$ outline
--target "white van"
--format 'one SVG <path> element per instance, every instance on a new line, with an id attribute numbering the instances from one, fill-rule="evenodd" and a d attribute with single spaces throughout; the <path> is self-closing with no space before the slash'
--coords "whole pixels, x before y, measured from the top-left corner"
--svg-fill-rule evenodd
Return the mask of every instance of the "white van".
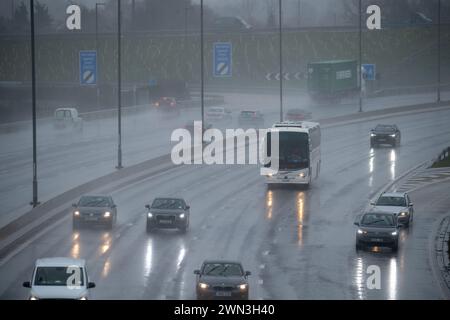
<path id="1" fill-rule="evenodd" d="M 89 296 L 89 289 L 94 288 L 96 283 L 89 282 L 84 259 L 63 258 L 51 258 L 37 259 L 31 281 L 24 282 L 22 287 L 30 288 L 29 300 L 54 299 L 88 300 Z"/>

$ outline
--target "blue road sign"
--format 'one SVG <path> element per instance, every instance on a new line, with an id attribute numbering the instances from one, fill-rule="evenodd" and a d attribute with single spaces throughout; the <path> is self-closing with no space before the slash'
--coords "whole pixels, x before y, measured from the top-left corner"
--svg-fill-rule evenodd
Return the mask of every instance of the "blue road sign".
<path id="1" fill-rule="evenodd" d="M 376 69 L 375 64 L 362 64 L 363 69 L 364 71 L 363 76 L 365 80 L 375 80 L 376 78 Z"/>
<path id="2" fill-rule="evenodd" d="M 229 42 L 218 42 L 213 44 L 214 51 L 213 58 L 213 73 L 214 77 L 232 77 L 232 44 Z"/>
<path id="3" fill-rule="evenodd" d="M 80 72 L 79 77 L 81 85 L 97 85 L 97 51 L 79 51 L 79 70 Z"/>

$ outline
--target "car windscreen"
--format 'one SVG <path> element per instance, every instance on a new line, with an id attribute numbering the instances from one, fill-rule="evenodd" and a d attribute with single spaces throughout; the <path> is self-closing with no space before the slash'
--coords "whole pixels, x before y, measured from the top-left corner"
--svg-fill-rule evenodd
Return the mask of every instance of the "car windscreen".
<path id="1" fill-rule="evenodd" d="M 395 131 L 395 128 L 393 126 L 385 125 L 378 125 L 375 127 L 375 131 L 378 132 L 383 132 L 390 133 Z"/>
<path id="2" fill-rule="evenodd" d="M 243 276 L 243 272 L 242 268 L 239 264 L 233 263 L 209 263 L 204 266 L 203 270 L 203 274 L 209 276 Z"/>
<path id="3" fill-rule="evenodd" d="M 60 266 L 62 267 L 37 267 L 34 280 L 34 285 L 37 286 L 84 286 L 84 281 L 83 268 L 74 266 L 70 267 Z"/>
<path id="4" fill-rule="evenodd" d="M 257 115 L 257 113 L 253 111 L 242 111 L 240 114 L 241 117 L 246 118 L 256 117 Z"/>
<path id="5" fill-rule="evenodd" d="M 290 169 L 303 169 L 309 167 L 309 139 L 307 133 L 299 132 L 279 132 L 279 169 L 283 170 Z M 271 134 L 270 131 L 267 135 L 267 155 L 271 157 Z"/>
<path id="6" fill-rule="evenodd" d="M 156 209 L 184 209 L 185 205 L 184 201 L 180 199 L 166 199 L 158 198 L 153 201 L 151 208 Z"/>
<path id="7" fill-rule="evenodd" d="M 389 214 L 368 213 L 370 214 L 364 214 L 362 221 L 361 220 L 361 225 L 369 227 L 394 227 L 395 225 L 395 221 L 393 216 Z"/>
<path id="8" fill-rule="evenodd" d="M 209 107 L 208 112 L 215 113 L 223 113 L 224 111 L 224 109 L 222 108 L 210 108 Z"/>
<path id="9" fill-rule="evenodd" d="M 94 196 L 85 196 L 80 199 L 78 206 L 83 207 L 108 207 L 111 205 L 110 201 L 108 197 Z"/>
<path id="10" fill-rule="evenodd" d="M 68 110 L 59 110 L 55 112 L 55 118 L 58 119 L 70 118 L 71 116 L 71 112 Z"/>
<path id="11" fill-rule="evenodd" d="M 404 198 L 405 197 L 396 197 L 382 196 L 384 197 L 380 197 L 376 203 L 376 205 L 383 206 L 399 206 L 404 207 L 406 206 L 406 202 Z"/>

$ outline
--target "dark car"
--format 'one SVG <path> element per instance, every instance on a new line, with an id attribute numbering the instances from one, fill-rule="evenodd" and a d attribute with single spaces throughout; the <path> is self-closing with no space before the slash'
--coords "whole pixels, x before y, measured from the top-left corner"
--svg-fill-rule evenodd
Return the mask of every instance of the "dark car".
<path id="1" fill-rule="evenodd" d="M 264 118 L 263 114 L 259 111 L 243 110 L 245 111 L 241 111 L 239 115 L 238 122 L 239 127 L 243 128 L 245 127 L 260 128 L 264 126 Z"/>
<path id="2" fill-rule="evenodd" d="M 149 205 L 144 206 L 148 209 L 147 216 L 146 231 L 149 233 L 157 228 L 173 228 L 180 229 L 184 233 L 186 232 L 189 226 L 190 210 L 190 206 L 187 205 L 184 199 L 178 198 L 155 198 L 151 206 Z"/>
<path id="3" fill-rule="evenodd" d="M 401 141 L 401 135 L 400 131 L 396 125 L 388 125 L 378 124 L 375 128 L 371 130 L 370 135 L 370 144 L 371 148 L 379 146 L 381 144 L 388 144 L 394 147 L 399 146 Z"/>
<path id="4" fill-rule="evenodd" d="M 395 214 L 387 212 L 370 211 L 358 217 L 354 224 L 359 227 L 356 234 L 356 250 L 363 249 L 367 245 L 390 247 L 394 253 L 398 250 L 399 225 Z"/>
<path id="5" fill-rule="evenodd" d="M 239 299 L 248 300 L 249 296 L 249 291 L 248 276 L 252 274 L 248 271 L 244 271 L 241 263 L 232 261 L 205 261 L 202 265 L 200 270 L 195 270 L 193 273 L 197 275 L 196 286 L 196 291 L 197 299 Z"/>
<path id="6" fill-rule="evenodd" d="M 78 203 L 71 205 L 74 207 L 72 217 L 73 215 L 73 228 L 75 229 L 79 228 L 83 224 L 100 224 L 105 225 L 112 230 L 114 224 L 117 219 L 117 207 L 114 202 L 111 196 L 99 195 L 86 195 L 81 197 Z"/>
<path id="7" fill-rule="evenodd" d="M 288 110 L 285 116 L 285 120 L 288 121 L 298 121 L 307 120 L 312 118 L 312 116 L 311 112 L 301 109 L 291 109 L 289 110 Z"/>
<path id="8" fill-rule="evenodd" d="M 176 99 L 172 97 L 161 97 L 161 98 L 157 100 L 154 104 L 158 111 L 167 112 L 179 114 L 180 112 Z"/>

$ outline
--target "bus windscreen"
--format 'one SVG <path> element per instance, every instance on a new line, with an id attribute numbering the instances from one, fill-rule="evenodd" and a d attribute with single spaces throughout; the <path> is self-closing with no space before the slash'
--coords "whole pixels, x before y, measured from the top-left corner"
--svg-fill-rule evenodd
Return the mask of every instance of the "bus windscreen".
<path id="1" fill-rule="evenodd" d="M 279 170 L 297 170 L 304 169 L 309 167 L 309 139 L 307 133 L 299 132 L 279 132 Z M 269 131 L 267 134 L 267 156 L 271 158 L 271 147 L 270 143 L 271 139 L 271 134 Z"/>

